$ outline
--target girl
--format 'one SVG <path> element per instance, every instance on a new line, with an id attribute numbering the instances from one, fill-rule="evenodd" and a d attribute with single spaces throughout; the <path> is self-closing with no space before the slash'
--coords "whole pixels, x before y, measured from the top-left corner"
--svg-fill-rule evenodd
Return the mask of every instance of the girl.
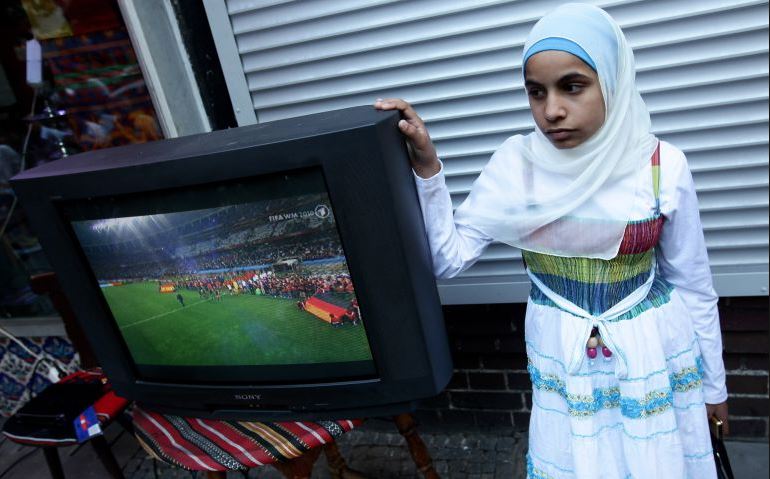
<path id="1" fill-rule="evenodd" d="M 636 88 L 633 53 L 618 25 L 601 8 L 569 3 L 544 16 L 533 28 L 524 46 L 523 74 L 536 129 L 530 135 L 509 137 L 497 150 L 454 215 L 440 162 L 422 120 L 406 102 L 397 99 L 377 100 L 376 109 L 400 109 L 405 117 L 399 124 L 412 153 L 412 162 L 437 277 L 451 277 L 469 267 L 493 240 L 520 247 L 532 282 L 525 323 L 528 368 L 533 386 L 533 402 L 529 432 L 528 478 L 716 478 L 707 420 L 708 416 L 727 420 L 726 389 L 718 315 L 692 178 L 682 151 L 650 134 L 650 116 Z"/>

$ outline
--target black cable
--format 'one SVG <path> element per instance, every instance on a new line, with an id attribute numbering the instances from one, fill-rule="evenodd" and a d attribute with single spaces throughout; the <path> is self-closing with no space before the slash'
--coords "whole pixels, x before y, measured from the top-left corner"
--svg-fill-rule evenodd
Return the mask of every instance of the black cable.
<path id="1" fill-rule="evenodd" d="M 86 443 L 87 442 L 80 442 L 82 443 L 78 443 L 76 447 L 68 454 L 68 457 L 71 457 L 77 453 Z"/>
<path id="2" fill-rule="evenodd" d="M 109 441 L 109 446 L 111 447 L 122 437 L 124 433 L 126 433 L 125 429 L 122 429 L 118 435 L 110 442 Z"/>
<path id="3" fill-rule="evenodd" d="M 36 448 L 22 456 L 14 461 L 12 464 L 1 473 L 0 474 L 0 479 L 6 475 L 8 473 L 16 466 L 25 459 L 39 450 L 40 450 L 40 448 Z"/>

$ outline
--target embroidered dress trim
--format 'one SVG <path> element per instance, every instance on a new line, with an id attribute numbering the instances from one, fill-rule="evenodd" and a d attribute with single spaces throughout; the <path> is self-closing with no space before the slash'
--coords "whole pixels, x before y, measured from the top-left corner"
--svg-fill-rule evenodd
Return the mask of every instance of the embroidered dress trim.
<path id="1" fill-rule="evenodd" d="M 701 356 L 697 356 L 695 366 L 689 367 L 675 373 L 670 374 L 669 378 L 672 388 L 675 392 L 686 392 L 702 387 L 702 378 L 704 374 L 703 367 L 703 360 Z"/>
<path id="2" fill-rule="evenodd" d="M 673 408 L 673 392 L 668 388 L 660 390 L 648 392 L 643 399 L 621 398 L 620 404 L 621 412 L 623 416 L 635 419 L 643 419 L 651 416 L 658 415 Z"/>
<path id="3" fill-rule="evenodd" d="M 535 467 L 529 452 L 526 456 L 527 468 L 527 479 L 555 479 L 554 477 L 547 474 L 543 471 Z M 570 473 L 572 471 L 566 471 Z"/>
<path id="4" fill-rule="evenodd" d="M 557 393 L 565 400 L 568 415 L 574 417 L 587 417 L 592 416 L 601 410 L 619 408 L 623 416 L 634 419 L 640 419 L 662 413 L 674 407 L 673 396 L 674 392 L 686 392 L 700 387 L 702 379 L 702 358 L 698 357 L 694 366 L 688 367 L 674 373 L 669 374 L 669 381 L 672 387 L 650 391 L 641 398 L 622 397 L 619 386 L 604 388 L 595 388 L 590 395 L 573 394 L 568 392 L 564 380 L 557 375 L 543 374 L 530 360 L 527 367 L 534 390 Z M 690 406 L 703 404 L 697 403 Z"/>

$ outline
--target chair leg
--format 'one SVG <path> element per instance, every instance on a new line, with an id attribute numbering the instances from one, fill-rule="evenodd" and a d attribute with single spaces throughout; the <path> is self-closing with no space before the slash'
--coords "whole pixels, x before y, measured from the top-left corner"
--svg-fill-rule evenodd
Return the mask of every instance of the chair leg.
<path id="1" fill-rule="evenodd" d="M 416 424 L 412 415 L 407 413 L 394 417 L 394 421 L 400 434 L 405 438 L 411 455 L 415 464 L 426 479 L 440 479 L 440 477 L 433 467 L 431 456 L 427 448 L 417 432 L 416 428 Z"/>
<path id="2" fill-rule="evenodd" d="M 58 452 L 57 448 L 52 446 L 43 446 L 42 449 L 49 469 L 53 478 L 54 479 L 64 479 L 64 475 L 62 466 Z"/>
<path id="3" fill-rule="evenodd" d="M 122 470 L 116 460 L 104 436 L 100 435 L 90 439 L 90 442 L 100 461 L 113 479 L 125 479 Z"/>
<path id="4" fill-rule="evenodd" d="M 310 479 L 313 467 L 313 466 L 320 454 L 322 449 L 320 446 L 309 450 L 303 454 L 284 463 L 276 462 L 270 464 L 288 479 Z"/>
<path id="5" fill-rule="evenodd" d="M 366 476 L 359 472 L 349 468 L 339 450 L 336 442 L 330 442 L 323 446 L 324 452 L 326 456 L 328 468 L 332 479 L 366 479 Z"/>

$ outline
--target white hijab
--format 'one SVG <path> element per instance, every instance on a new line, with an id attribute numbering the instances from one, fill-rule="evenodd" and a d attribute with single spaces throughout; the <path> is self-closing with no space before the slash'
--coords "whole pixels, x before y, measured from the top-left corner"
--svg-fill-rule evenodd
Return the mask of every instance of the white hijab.
<path id="1" fill-rule="evenodd" d="M 637 173 L 649 160 L 658 142 L 650 132 L 650 116 L 635 84 L 634 56 L 620 28 L 608 14 L 597 7 L 581 4 L 564 4 L 545 16 L 532 28 L 524 47 L 525 57 L 534 44 L 546 38 L 566 39 L 582 48 L 596 67 L 605 104 L 605 121 L 599 131 L 581 145 L 570 149 L 556 149 L 539 129 L 528 135 L 511 137 L 497 150 L 474 184 L 468 198 L 458 207 L 455 216 L 457 222 L 477 229 L 498 241 L 527 250 L 554 255 L 611 259 L 617 255 L 636 195 Z"/>

